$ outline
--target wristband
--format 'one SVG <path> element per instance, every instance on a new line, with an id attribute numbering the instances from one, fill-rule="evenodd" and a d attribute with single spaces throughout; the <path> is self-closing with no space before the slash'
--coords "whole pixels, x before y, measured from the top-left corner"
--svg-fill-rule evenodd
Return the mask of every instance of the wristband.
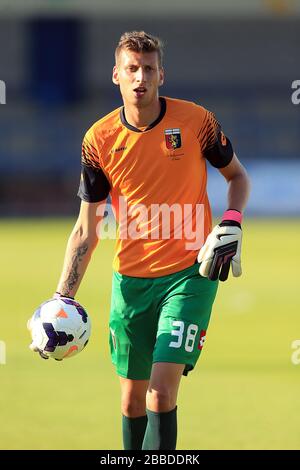
<path id="1" fill-rule="evenodd" d="M 56 291 L 54 295 L 55 298 L 55 296 L 69 298 L 73 300 L 74 300 L 74 297 L 66 295 L 61 294 L 61 293 Z"/>
<path id="2" fill-rule="evenodd" d="M 222 221 L 229 220 L 234 221 L 240 224 L 242 223 L 243 216 L 242 213 L 237 210 L 233 209 L 229 209 L 225 211 L 222 217 Z"/>

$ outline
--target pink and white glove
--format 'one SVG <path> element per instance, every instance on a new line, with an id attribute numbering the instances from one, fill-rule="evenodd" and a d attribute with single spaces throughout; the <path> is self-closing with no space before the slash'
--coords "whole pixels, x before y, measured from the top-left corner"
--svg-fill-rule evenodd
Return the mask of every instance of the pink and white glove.
<path id="1" fill-rule="evenodd" d="M 221 223 L 216 226 L 208 236 L 204 244 L 200 250 L 197 259 L 200 264 L 199 272 L 202 277 L 207 277 L 211 280 L 218 280 L 225 281 L 228 277 L 229 269 L 231 264 L 232 268 L 232 273 L 234 277 L 238 277 L 242 275 L 241 260 L 241 254 L 242 232 L 241 225 L 242 219 L 242 215 L 239 211 L 228 209 L 223 215 Z"/>

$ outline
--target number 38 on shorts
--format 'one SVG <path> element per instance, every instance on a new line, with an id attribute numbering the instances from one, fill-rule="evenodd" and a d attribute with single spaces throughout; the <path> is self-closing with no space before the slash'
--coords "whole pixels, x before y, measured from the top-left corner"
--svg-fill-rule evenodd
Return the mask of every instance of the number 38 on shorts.
<path id="1" fill-rule="evenodd" d="M 185 364 L 185 368 L 184 375 L 185 375 L 194 368 L 202 350 L 206 336 L 206 329 L 208 325 L 208 319 L 205 321 L 201 321 L 197 324 L 184 320 L 176 319 L 172 318 L 166 318 L 160 322 L 158 333 L 153 355 L 153 362 L 171 362 L 181 364 Z"/>
<path id="2" fill-rule="evenodd" d="M 199 329 L 198 325 L 194 324 L 189 324 L 185 329 L 185 322 L 177 320 L 172 322 L 173 329 L 171 332 L 172 336 L 176 337 L 176 340 L 170 342 L 169 347 L 174 348 L 180 348 L 183 346 L 186 352 L 193 352 L 195 345 L 196 339 L 198 336 L 197 334 Z M 206 330 L 200 330 L 200 337 L 197 346 L 198 349 L 201 350 L 203 346 L 205 340 L 206 334 Z"/>
<path id="3" fill-rule="evenodd" d="M 218 281 L 211 281 L 199 275 L 199 265 L 195 264 L 182 271 L 158 279 L 134 278 L 115 273 L 113 277 L 113 299 L 110 320 L 110 344 L 112 359 L 120 376 L 137 380 L 149 380 L 153 363 L 162 362 L 185 364 L 184 376 L 194 368 L 201 353 L 214 299 L 217 291 Z"/>

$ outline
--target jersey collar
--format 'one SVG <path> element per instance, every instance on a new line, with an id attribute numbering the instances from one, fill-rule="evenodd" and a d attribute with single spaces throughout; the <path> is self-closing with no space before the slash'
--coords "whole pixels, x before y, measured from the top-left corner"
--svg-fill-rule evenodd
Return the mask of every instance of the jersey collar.
<path id="1" fill-rule="evenodd" d="M 123 125 L 129 129 L 133 131 L 141 133 L 141 132 L 145 132 L 155 127 L 163 118 L 166 112 L 166 102 L 165 98 L 161 97 L 159 97 L 160 102 L 161 104 L 161 108 L 160 113 L 156 120 L 153 122 L 143 131 L 135 127 L 128 123 L 125 116 L 125 112 L 124 107 L 121 108 L 120 113 L 120 118 Z"/>

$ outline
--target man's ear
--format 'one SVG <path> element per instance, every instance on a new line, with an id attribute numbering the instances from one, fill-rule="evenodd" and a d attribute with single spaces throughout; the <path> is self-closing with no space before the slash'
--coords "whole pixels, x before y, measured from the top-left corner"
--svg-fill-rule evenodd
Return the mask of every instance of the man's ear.
<path id="1" fill-rule="evenodd" d="M 112 79 L 112 80 L 115 85 L 119 85 L 119 83 L 118 70 L 116 64 L 113 68 Z"/>
<path id="2" fill-rule="evenodd" d="M 161 67 L 159 73 L 160 74 L 159 81 L 159 86 L 162 86 L 164 82 L 164 71 L 163 67 Z"/>

